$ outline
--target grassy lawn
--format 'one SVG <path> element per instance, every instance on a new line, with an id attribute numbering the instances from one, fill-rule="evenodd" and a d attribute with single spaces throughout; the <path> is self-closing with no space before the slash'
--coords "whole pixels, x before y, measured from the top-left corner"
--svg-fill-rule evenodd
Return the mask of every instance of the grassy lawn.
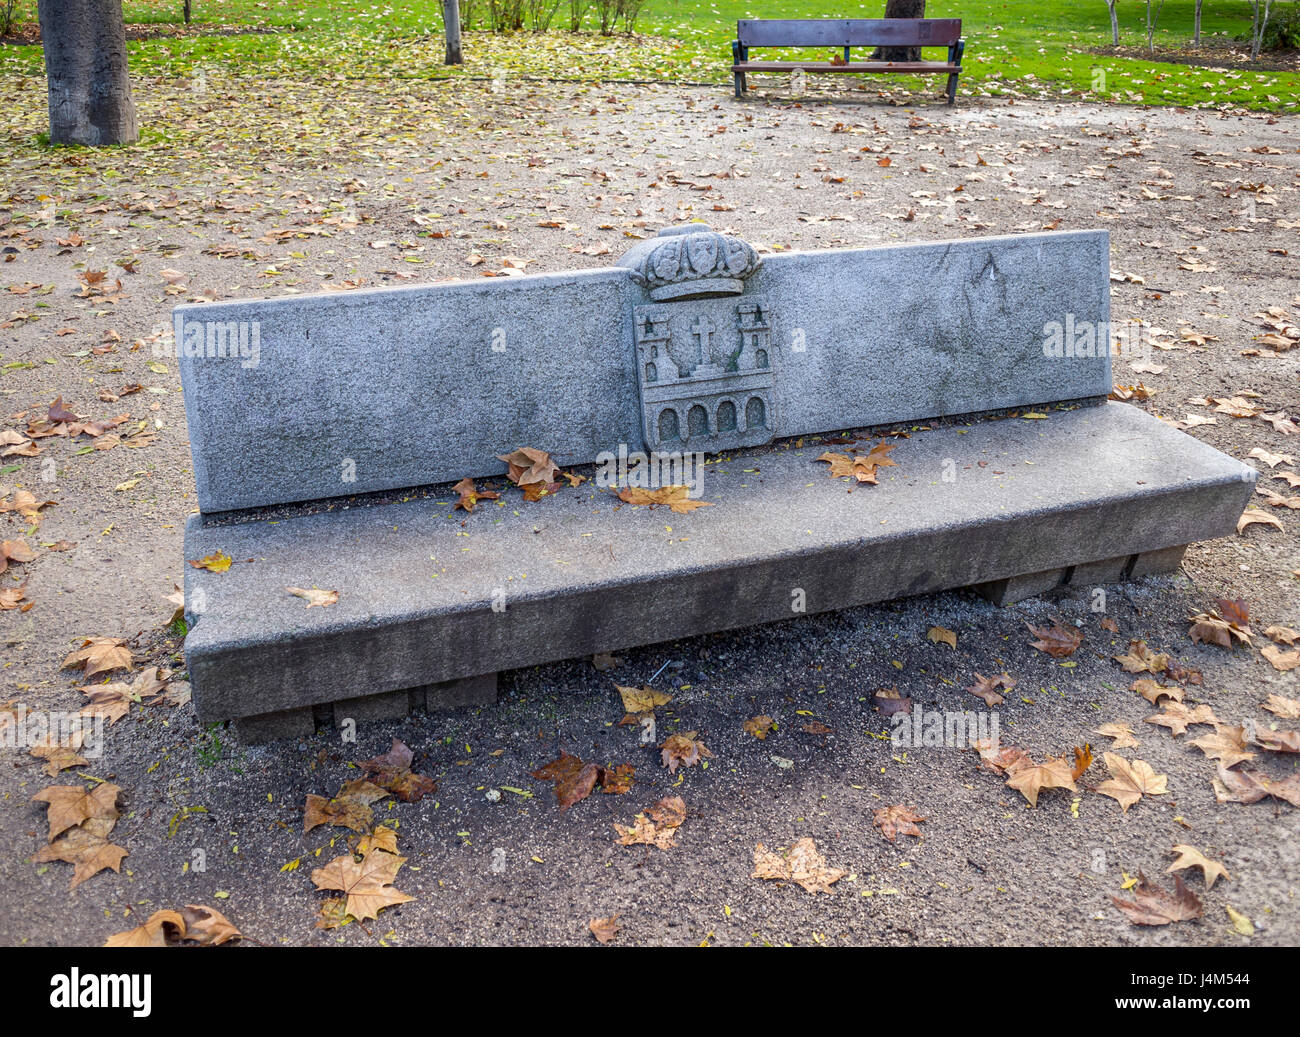
<path id="1" fill-rule="evenodd" d="M 972 93 L 1032 97 L 1063 94 L 1128 103 L 1229 106 L 1285 111 L 1296 110 L 1300 73 L 1247 69 L 1206 68 L 1091 52 L 1109 45 L 1109 22 L 1104 0 L 930 0 L 927 15 L 962 17 L 968 42 L 963 89 Z M 449 74 L 441 60 L 441 0 L 409 0 L 387 4 L 355 0 L 194 0 L 194 20 L 211 25 L 280 28 L 281 32 L 222 36 L 185 35 L 131 42 L 131 69 L 139 76 L 188 77 L 208 67 L 229 74 L 340 79 L 433 78 Z M 635 29 L 644 35 L 633 43 L 623 36 L 599 37 L 589 11 L 584 35 L 559 32 L 505 36 L 469 31 L 465 40 L 466 65 L 450 74 L 564 76 L 582 79 L 655 79 L 724 82 L 737 17 L 880 16 L 884 2 L 835 4 L 820 0 L 789 0 L 778 7 L 734 0 L 649 0 Z M 1250 29 L 1250 4 L 1244 0 L 1225 0 L 1206 5 L 1203 24 L 1204 41 L 1219 47 Z M 1166 0 L 1156 36 L 1157 48 L 1184 49 L 1191 39 L 1194 0 Z M 180 23 L 181 0 L 126 0 L 127 22 Z M 0 71 L 36 74 L 42 67 L 39 47 L 0 47 Z M 1130 0 L 1121 5 L 1121 44 L 1130 48 L 1144 46 L 1143 6 Z M 1274 4 L 1279 16 L 1297 8 L 1296 0 Z M 567 25 L 567 3 L 556 15 L 555 26 Z M 896 87 L 902 76 L 879 79 L 881 87 Z M 472 0 L 480 18 L 488 0 Z M 925 89 L 938 92 L 937 79 L 930 77 Z"/>

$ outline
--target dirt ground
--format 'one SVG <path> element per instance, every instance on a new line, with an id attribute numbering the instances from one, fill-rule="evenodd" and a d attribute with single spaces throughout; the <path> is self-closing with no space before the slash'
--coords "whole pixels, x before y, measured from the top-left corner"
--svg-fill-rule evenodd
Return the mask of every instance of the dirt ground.
<path id="1" fill-rule="evenodd" d="M 1300 935 L 1300 812 L 1280 801 L 1218 804 L 1210 781 L 1216 765 L 1189 741 L 1142 721 L 1155 712 L 1113 658 L 1136 638 L 1204 675 L 1185 692 L 1227 722 L 1296 727 L 1260 709 L 1270 693 L 1297 698 L 1297 672 L 1278 672 L 1260 653 L 1268 625 L 1300 626 L 1298 517 L 1258 497 L 1282 522 L 1190 548 L 1181 574 L 1109 589 L 1104 615 L 1085 596 L 1054 596 L 999 610 L 968 591 L 949 593 L 629 651 L 609 674 L 582 660 L 503 674 L 499 704 L 362 727 L 353 745 L 328 728 L 307 739 L 250 749 L 223 726 L 200 727 L 190 707 L 136 705 L 108 731 L 104 757 L 50 779 L 24 751 L 0 752 L 0 941 L 17 944 L 98 944 L 162 907 L 211 903 L 262 944 L 589 944 L 588 920 L 618 915 L 618 944 L 1294 944 Z M 1275 475 L 1251 450 L 1296 456 L 1300 441 L 1281 421 L 1233 417 L 1191 400 L 1240 396 L 1261 413 L 1300 413 L 1300 349 L 1273 355 L 1259 313 L 1276 306 L 1300 320 L 1300 134 L 1294 118 L 1063 104 L 971 102 L 950 110 L 933 98 L 828 93 L 795 100 L 779 89 L 736 102 L 725 89 L 497 84 L 404 84 L 398 93 L 322 97 L 305 84 L 208 83 L 200 96 L 154 83 L 139 92 L 143 121 L 164 134 L 146 149 L 97 157 L 36 147 L 44 84 L 0 82 L 12 118 L 0 147 L 2 427 L 21 432 L 56 399 L 93 420 L 124 414 L 157 433 L 145 447 L 90 450 L 90 437 L 41 439 L 42 455 L 0 457 L 0 483 L 52 501 L 37 528 L 9 512 L 4 534 L 40 546 L 36 560 L 11 566 L 0 589 L 25 584 L 27 610 L 0 611 L 0 701 L 68 711 L 86 701 L 61 660 L 87 636 L 133 637 L 137 658 L 185 672 L 166 597 L 182 577 L 182 523 L 196 507 L 176 364 L 151 356 L 177 302 L 472 277 L 523 260 L 529 273 L 606 265 L 661 225 L 700 218 L 771 250 L 844 247 L 1052 229 L 1106 228 L 1112 234 L 1113 318 L 1144 321 L 1153 371 L 1116 360 L 1116 382 L 1154 391 L 1140 406 L 1174 419 L 1214 417 L 1188 432 Z M 322 899 L 308 875 L 346 847 L 345 828 L 301 829 L 306 795 L 332 795 L 397 735 L 440 788 L 417 803 L 376 805 L 376 819 L 396 824 L 405 865 L 396 884 L 414 900 L 331 932 L 312 928 Z M 971 709 L 973 675 L 1007 672 L 1020 682 L 999 709 L 1002 737 L 1041 759 L 1090 741 L 1098 757 L 1076 792 L 1046 791 L 1034 810 L 969 750 L 892 747 L 870 695 L 895 684 L 920 709 Z M 71 865 L 29 863 L 46 841 L 46 809 L 31 796 L 84 774 L 124 789 L 114 841 L 129 851 L 119 874 L 103 871 L 68 894 Z M 1232 874 L 1207 891 L 1199 871 L 1182 873 L 1205 904 L 1204 918 L 1158 928 L 1133 927 L 1110 902 L 1140 872 L 1167 886 L 1174 844 L 1193 844 Z M 628 725 L 613 682 L 641 685 L 663 667 L 660 730 L 697 730 L 714 758 L 671 776 Z M 561 814 L 549 786 L 528 774 L 563 750 L 638 768 L 630 793 L 593 796 Z M 1088 789 L 1106 778 L 1099 724 L 1127 721 L 1141 745 L 1121 753 L 1168 775 L 1168 790 L 1128 809 Z M 784 848 L 806 836 L 845 874 L 828 895 L 751 877 L 755 844 Z M 613 828 L 666 795 L 681 795 L 689 812 L 673 849 L 616 846 Z M 1255 648 L 1192 644 L 1186 618 L 1220 597 L 1248 600 Z M 1068 661 L 1033 650 L 1025 622 L 1081 623 L 1085 643 Z M 871 821 L 875 809 L 895 803 L 916 808 L 924 837 L 887 842 Z M 1299 758 L 1261 751 L 1248 765 L 1284 779 Z M 779 725 L 763 742 L 741 728 L 762 713 Z M 926 640 L 932 625 L 956 631 L 957 649 Z M 1253 936 L 1234 930 L 1227 905 L 1252 919 Z M 109 271 L 93 289 L 78 274 Z"/>

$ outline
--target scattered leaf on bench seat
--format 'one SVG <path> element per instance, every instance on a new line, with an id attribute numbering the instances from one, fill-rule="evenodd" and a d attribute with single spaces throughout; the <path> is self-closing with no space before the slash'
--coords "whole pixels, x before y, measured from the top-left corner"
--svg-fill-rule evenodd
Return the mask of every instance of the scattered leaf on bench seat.
<path id="1" fill-rule="evenodd" d="M 119 669 L 132 670 L 133 660 L 131 651 L 125 644 L 125 639 L 101 637 L 92 637 L 84 641 L 81 647 L 65 658 L 61 668 L 82 669 L 85 678 Z"/>
<path id="2" fill-rule="evenodd" d="M 767 715 L 760 715 L 745 721 L 742 726 L 745 732 L 760 740 L 765 740 L 769 732 L 776 729 L 777 725 L 773 718 Z"/>
<path id="3" fill-rule="evenodd" d="M 460 496 L 452 510 L 461 509 L 472 513 L 480 500 L 499 500 L 500 494 L 494 491 L 482 490 L 477 490 L 473 480 L 467 477 L 456 484 L 452 489 Z"/>
<path id="4" fill-rule="evenodd" d="M 1026 622 L 1026 625 L 1038 640 L 1031 642 L 1031 646 L 1056 658 L 1066 657 L 1074 653 L 1083 641 L 1083 632 L 1077 628 L 1064 626 L 1058 621 L 1054 621 L 1053 626 L 1049 628 L 1045 626 L 1037 627 Z"/>
<path id="5" fill-rule="evenodd" d="M 199 560 L 189 560 L 189 564 L 196 568 L 218 573 L 226 572 L 230 567 L 232 562 L 232 558 L 219 550 Z"/>
<path id="6" fill-rule="evenodd" d="M 307 609 L 315 606 L 326 607 L 338 602 L 339 592 L 335 590 L 323 590 L 315 587 L 308 589 L 286 586 L 285 590 L 289 593 L 307 601 Z"/>
<path id="7" fill-rule="evenodd" d="M 1009 691 L 1016 686 L 1017 681 L 1005 673 L 991 677 L 985 677 L 976 671 L 975 676 L 975 683 L 964 690 L 979 697 L 991 708 L 1004 702 L 1004 698 L 1000 691 Z"/>
<path id="8" fill-rule="evenodd" d="M 517 485 L 522 487 L 532 484 L 548 485 L 554 482 L 560 471 L 547 452 L 528 447 L 521 447 L 507 455 L 498 455 L 498 459 L 505 462 L 508 468 L 508 478 Z"/>
<path id="9" fill-rule="evenodd" d="M 1113 798 L 1119 803 L 1124 813 L 1145 795 L 1167 794 L 1167 775 L 1157 775 L 1149 764 L 1141 760 L 1130 761 L 1113 753 L 1106 752 L 1103 757 L 1112 777 L 1098 785 L 1096 791 L 1100 794 Z"/>
<path id="10" fill-rule="evenodd" d="M 891 843 L 896 842 L 898 834 L 909 835 L 922 839 L 922 833 L 917 826 L 917 822 L 923 822 L 928 819 L 916 813 L 913 809 L 900 804 L 876 809 L 873 818 L 873 825 L 881 830 L 883 837 Z"/>
<path id="11" fill-rule="evenodd" d="M 1154 674 L 1158 674 L 1167 670 L 1169 662 L 1168 653 L 1152 653 L 1143 640 L 1131 640 L 1128 653 L 1121 655 L 1114 656 L 1115 661 L 1119 662 L 1126 672 L 1133 673 L 1148 672 Z"/>
<path id="12" fill-rule="evenodd" d="M 1139 882 L 1134 891 L 1135 898 L 1131 900 L 1115 896 L 1110 897 L 1116 907 L 1135 925 L 1153 926 L 1166 925 L 1176 921 L 1197 919 L 1203 916 L 1203 906 L 1199 898 L 1186 887 L 1180 876 L 1175 876 L 1175 889 L 1173 894 L 1149 882 L 1143 873 L 1139 871 Z"/>
<path id="13" fill-rule="evenodd" d="M 660 506 L 667 506 L 675 513 L 687 513 L 701 507 L 712 506 L 712 503 L 689 498 L 689 487 L 683 485 L 673 485 L 654 489 L 647 489 L 636 487 L 625 487 L 619 491 L 618 496 L 624 503 L 651 507 Z"/>
<path id="14" fill-rule="evenodd" d="M 786 856 L 767 850 L 762 842 L 756 845 L 754 853 L 754 871 L 751 878 L 792 881 L 811 893 L 832 893 L 830 886 L 848 873 L 844 870 L 830 867 L 818 851 L 812 838 L 805 837 L 797 841 Z"/>
<path id="15" fill-rule="evenodd" d="M 669 768 L 674 775 L 678 766 L 689 767 L 698 765 L 703 758 L 712 758 L 713 754 L 707 748 L 702 741 L 697 740 L 697 732 L 692 731 L 684 733 L 677 733 L 669 736 L 660 746 L 663 765 Z"/>

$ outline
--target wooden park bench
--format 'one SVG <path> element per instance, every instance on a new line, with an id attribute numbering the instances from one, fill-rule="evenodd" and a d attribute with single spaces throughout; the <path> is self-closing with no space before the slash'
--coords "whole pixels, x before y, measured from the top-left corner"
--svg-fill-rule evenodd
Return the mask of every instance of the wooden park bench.
<path id="1" fill-rule="evenodd" d="M 912 595 L 972 586 L 1001 604 L 1063 586 L 1085 589 L 1175 568 L 1188 542 L 1233 534 L 1257 472 L 1130 404 L 1105 401 L 1111 389 L 1108 238 L 1104 231 L 1060 232 L 759 256 L 744 240 L 694 225 L 662 230 L 606 269 L 176 307 L 173 318 L 199 508 L 185 528 L 186 660 L 200 722 L 232 720 L 246 742 L 310 734 L 318 724 L 493 700 L 499 672 Z M 579 485 L 542 467 L 547 494 L 531 501 L 507 481 L 504 458 L 523 447 L 547 452 Z M 868 429 L 903 430 L 869 480 L 832 478 L 825 451 L 850 468 L 880 441 Z M 703 505 L 676 514 L 630 491 L 675 492 L 689 486 Z"/>
<path id="2" fill-rule="evenodd" d="M 735 95 L 742 97 L 747 87 L 746 75 L 750 72 L 790 72 L 798 69 L 820 72 L 947 74 L 947 104 L 953 105 L 965 42 L 961 36 L 961 19 L 742 19 L 737 22 L 737 39 L 732 43 Z M 853 61 L 850 51 L 855 47 L 947 47 L 948 61 Z M 750 50 L 757 47 L 768 48 L 843 48 L 842 62 L 798 60 L 750 61 Z"/>

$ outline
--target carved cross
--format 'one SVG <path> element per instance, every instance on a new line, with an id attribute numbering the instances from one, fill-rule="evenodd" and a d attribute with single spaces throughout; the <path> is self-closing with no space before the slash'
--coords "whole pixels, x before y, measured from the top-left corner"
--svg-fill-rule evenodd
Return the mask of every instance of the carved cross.
<path id="1" fill-rule="evenodd" d="M 702 314 L 695 322 L 691 329 L 692 333 L 697 336 L 698 341 L 697 348 L 697 364 L 709 363 L 712 357 L 711 338 L 716 329 L 711 319 Z"/>

